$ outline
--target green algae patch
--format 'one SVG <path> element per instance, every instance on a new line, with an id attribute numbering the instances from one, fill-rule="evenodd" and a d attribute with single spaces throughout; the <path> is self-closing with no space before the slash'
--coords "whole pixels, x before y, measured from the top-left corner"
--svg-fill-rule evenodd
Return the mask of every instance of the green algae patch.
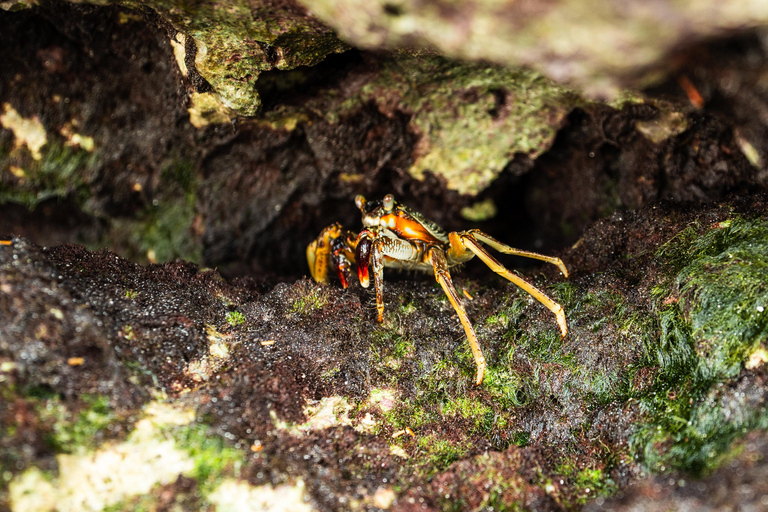
<path id="1" fill-rule="evenodd" d="M 648 347 L 647 359 L 660 367 L 657 382 L 650 394 L 643 396 L 640 403 L 649 421 L 638 429 L 633 438 L 634 449 L 650 469 L 657 471 L 676 469 L 697 473 L 714 469 L 721 463 L 734 441 L 750 430 L 768 428 L 768 415 L 760 385 L 754 382 L 757 377 L 750 369 L 753 355 L 763 348 L 768 334 L 768 319 L 764 313 L 768 299 L 768 227 L 764 220 L 735 217 L 711 226 L 690 226 L 661 248 L 657 256 L 665 260 L 673 271 L 668 282 L 654 290 L 658 302 L 660 330 L 658 342 Z"/>
<path id="2" fill-rule="evenodd" d="M 482 418 L 493 410 L 487 405 L 478 400 L 467 397 L 459 397 L 457 399 L 447 403 L 442 408 L 442 414 L 450 416 L 460 416 L 466 419 Z"/>
<path id="3" fill-rule="evenodd" d="M 567 481 L 573 490 L 574 490 L 565 504 L 570 508 L 580 506 L 596 498 L 609 496 L 615 493 L 617 489 L 617 485 L 604 469 L 600 468 L 579 468 L 577 462 L 566 459 L 556 467 L 555 472 L 558 476 Z"/>
<path id="4" fill-rule="evenodd" d="M 137 260 L 153 263 L 169 261 L 178 258 L 193 262 L 200 262 L 202 258 L 202 248 L 196 233 L 195 223 L 198 218 L 198 213 L 196 205 L 198 180 L 191 162 L 183 157 L 179 156 L 165 163 L 162 168 L 160 191 L 154 201 L 132 218 L 112 218 L 109 236 L 118 247 L 125 246 L 129 256 Z"/>
<path id="5" fill-rule="evenodd" d="M 436 435 L 428 435 L 418 439 L 417 443 L 418 449 L 414 457 L 415 461 L 414 468 L 416 472 L 426 479 L 443 470 L 451 464 L 467 456 L 471 450 L 472 447 L 469 441 L 465 440 L 461 441 L 454 441 L 442 438 Z"/>
<path id="6" fill-rule="evenodd" d="M 288 309 L 289 314 L 307 315 L 322 308 L 328 301 L 327 291 L 324 290 L 322 286 L 312 281 L 305 280 L 300 285 L 302 289 L 298 291 L 297 298 L 293 299 Z"/>
<path id="7" fill-rule="evenodd" d="M 194 59 L 196 70 L 212 87 L 223 104 L 240 115 L 253 116 L 259 112 L 262 103 L 256 82 L 262 72 L 272 70 L 288 70 L 301 66 L 314 66 L 330 54 L 346 51 L 350 47 L 339 40 L 332 31 L 313 18 L 300 14 L 298 9 L 276 5 L 270 2 L 248 2 L 240 0 L 212 1 L 189 3 L 170 0 L 157 0 L 149 2 L 126 1 L 126 5 L 136 7 L 150 7 L 193 39 L 197 49 Z M 220 115 L 214 122 L 220 121 Z"/>
<path id="8" fill-rule="evenodd" d="M 53 432 L 50 442 L 55 449 L 60 452 L 70 453 L 82 448 L 90 446 L 99 439 L 103 439 L 103 433 L 111 424 L 117 420 L 106 398 L 92 395 L 87 395 L 82 398 L 86 406 L 73 417 L 67 411 L 59 401 L 55 399 L 49 401 L 39 409 L 42 421 L 49 417 L 53 422 Z"/>
<path id="9" fill-rule="evenodd" d="M 211 492 L 227 477 L 238 477 L 245 457 L 243 451 L 234 447 L 221 436 L 211 434 L 209 426 L 201 423 L 189 423 L 191 424 L 171 428 L 167 433 L 176 443 L 177 447 L 186 452 L 193 463 L 189 476 L 193 477 L 204 494 Z"/>
<path id="10" fill-rule="evenodd" d="M 45 442 L 49 448 L 57 453 L 73 453 L 97 448 L 116 432 L 121 431 L 126 421 L 123 415 L 117 413 L 110 405 L 108 397 L 89 394 L 82 394 L 79 403 L 66 402 L 46 384 L 24 388 L 20 394 L 14 386 L 0 386 L 0 397 L 10 402 L 18 400 L 25 402 L 29 412 L 33 411 L 37 419 L 32 422 L 40 427 Z M 18 425 L 11 423 L 6 434 L 12 436 L 21 428 L 26 428 L 23 423 Z"/>
<path id="11" fill-rule="evenodd" d="M 692 244 L 691 252 L 697 256 L 681 270 L 677 277 L 676 284 L 681 297 L 681 307 L 689 311 L 692 334 L 696 342 L 696 352 L 702 359 L 699 370 L 704 378 L 736 377 L 750 354 L 768 335 L 768 230 L 768 226 L 764 220 L 735 220 L 722 223 Z"/>
<path id="12" fill-rule="evenodd" d="M 233 327 L 242 324 L 245 320 L 244 316 L 241 312 L 237 311 L 231 311 L 226 313 L 226 320 L 229 325 Z"/>
<path id="13" fill-rule="evenodd" d="M 71 196 L 76 198 L 77 202 L 84 205 L 90 196 L 89 185 L 94 176 L 94 170 L 100 157 L 97 151 L 88 151 L 78 146 L 68 145 L 60 139 L 51 137 L 39 150 L 39 159 L 26 150 L 26 146 L 15 148 L 0 141 L 0 159 L 8 164 L 7 171 L 0 174 L 0 204 L 7 202 L 20 203 L 31 209 L 47 199 Z"/>
<path id="14" fill-rule="evenodd" d="M 476 195 L 494 180 L 518 152 L 535 158 L 549 147 L 564 116 L 581 101 L 575 94 L 535 72 L 482 64 L 462 63 L 423 53 L 402 53 L 382 63 L 377 77 L 361 88 L 359 101 L 376 103 L 382 112 L 390 112 L 395 108 L 412 114 L 411 126 L 420 137 L 414 154 L 416 158 L 408 172 L 417 179 L 423 179 L 427 171 L 446 179 L 446 186 L 463 194 Z"/>
<path id="15" fill-rule="evenodd" d="M 489 355 L 487 373 L 483 386 L 505 407 L 520 407 L 535 403 L 542 397 L 555 396 L 561 404 L 577 402 L 592 410 L 627 396 L 630 373 L 635 367 L 630 363 L 653 331 L 654 325 L 642 312 L 630 306 L 621 294 L 596 286 L 593 290 L 566 282 L 553 285 L 551 294 L 564 308 L 570 330 L 565 338 L 561 337 L 554 320 L 548 312 L 540 311 L 541 305 L 520 291 L 511 293 L 506 305 L 499 307 L 485 322 L 485 327 L 494 330 L 501 328 L 503 343 L 493 357 Z M 537 322 L 531 323 L 531 315 L 537 315 Z"/>

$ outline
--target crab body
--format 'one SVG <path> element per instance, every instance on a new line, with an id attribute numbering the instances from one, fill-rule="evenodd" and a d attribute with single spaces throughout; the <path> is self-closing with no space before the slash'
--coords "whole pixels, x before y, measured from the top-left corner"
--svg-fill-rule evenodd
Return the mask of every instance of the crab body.
<path id="1" fill-rule="evenodd" d="M 391 193 L 380 201 L 366 201 L 364 197 L 357 196 L 355 201 L 362 214 L 363 230 L 356 234 L 336 223 L 329 226 L 307 247 L 307 258 L 312 276 L 318 283 L 329 283 L 329 270 L 338 275 L 344 288 L 348 287 L 352 267 L 356 265 L 360 284 L 366 288 L 370 285 L 369 268 L 373 269 L 378 318 L 382 323 L 384 310 L 383 289 L 383 271 L 385 267 L 433 272 L 456 312 L 467 336 L 477 366 L 476 383 L 481 384 L 485 369 L 485 360 L 463 304 L 452 283 L 449 268 L 462 264 L 476 256 L 495 272 L 525 290 L 555 314 L 562 336 L 568 332 L 562 307 L 532 285 L 500 264 L 485 248 L 484 244 L 504 253 L 537 259 L 557 265 L 567 278 L 568 272 L 561 259 L 511 248 L 477 229 L 448 233 L 419 213 L 395 201 Z"/>

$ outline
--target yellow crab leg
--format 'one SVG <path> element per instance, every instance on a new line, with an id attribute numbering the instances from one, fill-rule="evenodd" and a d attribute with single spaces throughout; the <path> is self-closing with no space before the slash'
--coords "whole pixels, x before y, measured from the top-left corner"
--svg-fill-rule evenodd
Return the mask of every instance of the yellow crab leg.
<path id="1" fill-rule="evenodd" d="M 515 255 L 547 262 L 557 266 L 566 278 L 569 272 L 560 258 L 544 255 L 538 253 L 517 249 L 498 241 L 482 231 L 474 229 L 460 233 L 460 235 L 467 236 L 471 236 L 478 241 L 486 244 L 500 252 L 506 254 Z"/>
<path id="2" fill-rule="evenodd" d="M 524 290 L 555 314 L 557 322 L 563 337 L 567 335 L 567 328 L 565 316 L 562 306 L 551 299 L 545 294 L 519 276 L 508 270 L 487 252 L 474 237 L 471 233 L 451 233 L 450 235 L 452 248 L 456 246 L 457 242 L 471 251 L 481 259 L 491 270 L 505 278 Z"/>
<path id="3" fill-rule="evenodd" d="M 373 247 L 371 257 L 371 263 L 373 268 L 377 310 L 377 321 L 382 324 L 383 321 L 384 306 L 383 291 L 383 270 L 384 266 L 382 256 L 382 239 L 378 239 L 373 243 Z"/>
<path id="4" fill-rule="evenodd" d="M 453 285 L 444 254 L 441 249 L 434 247 L 429 252 L 429 258 L 433 266 L 436 278 L 457 314 L 466 334 L 476 364 L 477 370 L 475 382 L 479 386 L 482 382 L 486 365 L 485 359 L 470 321 L 461 301 Z"/>

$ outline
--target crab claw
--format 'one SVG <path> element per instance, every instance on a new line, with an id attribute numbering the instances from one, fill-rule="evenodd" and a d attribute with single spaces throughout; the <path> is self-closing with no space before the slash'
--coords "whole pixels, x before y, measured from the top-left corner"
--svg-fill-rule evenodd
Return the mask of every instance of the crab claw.
<path id="1" fill-rule="evenodd" d="M 327 251 L 321 250 L 317 250 L 323 246 L 323 240 L 315 240 L 309 244 L 306 250 L 306 255 L 311 275 L 314 280 L 319 283 L 326 284 L 328 283 L 327 275 L 325 271 L 327 254 Z"/>
<path id="2" fill-rule="evenodd" d="M 362 287 L 366 288 L 370 285 L 369 272 L 369 263 L 372 245 L 372 240 L 368 231 L 367 230 L 360 233 L 358 237 L 355 257 L 358 267 L 358 278 Z"/>
<path id="3" fill-rule="evenodd" d="M 317 238 L 309 244 L 306 250 L 306 256 L 312 278 L 317 282 L 323 284 L 329 283 L 329 271 L 335 271 L 339 277 L 344 288 L 348 287 L 354 255 L 354 241 L 356 235 L 346 230 L 340 224 L 336 223 L 325 228 Z"/>
<path id="4" fill-rule="evenodd" d="M 333 265 L 341 282 L 343 288 L 346 289 L 349 284 L 351 264 L 343 252 L 339 251 L 333 253 L 331 260 Z"/>

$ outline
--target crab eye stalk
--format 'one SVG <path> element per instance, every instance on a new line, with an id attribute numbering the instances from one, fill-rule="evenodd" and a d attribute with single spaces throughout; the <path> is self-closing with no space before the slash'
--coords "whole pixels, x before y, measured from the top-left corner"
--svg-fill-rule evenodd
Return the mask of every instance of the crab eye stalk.
<path id="1" fill-rule="evenodd" d="M 383 205 L 384 209 L 388 212 L 391 212 L 393 208 L 394 204 L 394 196 L 391 194 L 387 194 L 383 199 Z"/>
<path id="2" fill-rule="evenodd" d="M 355 198 L 355 204 L 359 208 L 362 212 L 367 202 L 363 195 L 357 195 Z"/>

